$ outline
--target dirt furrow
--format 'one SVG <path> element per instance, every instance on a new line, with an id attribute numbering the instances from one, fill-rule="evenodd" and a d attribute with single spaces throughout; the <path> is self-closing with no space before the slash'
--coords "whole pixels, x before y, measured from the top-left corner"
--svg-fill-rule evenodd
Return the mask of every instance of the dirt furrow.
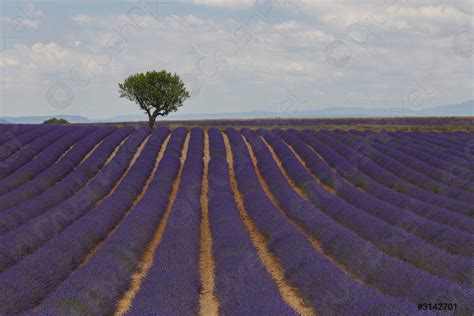
<path id="1" fill-rule="evenodd" d="M 205 131 L 204 148 L 204 166 L 202 180 L 202 186 L 200 199 L 201 205 L 201 232 L 200 255 L 200 271 L 202 287 L 200 302 L 199 314 L 203 316 L 208 315 L 218 315 L 218 308 L 219 304 L 217 299 L 214 294 L 215 278 L 215 265 L 212 250 L 212 238 L 210 229 L 208 203 L 208 166 L 210 158 L 209 147 L 209 140 L 208 133 Z"/>
<path id="2" fill-rule="evenodd" d="M 103 202 L 106 199 L 115 192 L 116 189 L 127 175 L 132 167 L 133 166 L 143 150 L 143 149 L 148 141 L 152 135 L 153 134 L 149 134 L 142 142 L 134 154 L 126 170 L 125 171 L 112 188 L 108 194 L 97 201 L 96 206 Z M 149 176 L 148 180 L 150 180 L 151 181 Z"/>
<path id="3" fill-rule="evenodd" d="M 235 172 L 233 164 L 233 156 L 229 140 L 227 135 L 223 134 L 226 151 L 226 157 L 228 165 L 230 177 L 230 182 L 234 196 L 240 215 L 246 228 L 249 233 L 251 241 L 257 250 L 260 259 L 265 267 L 277 284 L 279 291 L 284 301 L 296 311 L 302 315 L 314 315 L 315 313 L 312 309 L 305 304 L 297 292 L 285 279 L 284 274 L 284 270 L 278 260 L 266 247 L 265 240 L 253 223 L 248 214 L 245 208 L 243 197 L 238 188 L 235 176 Z"/>
<path id="4" fill-rule="evenodd" d="M 133 204 L 127 211 L 123 217 L 109 232 L 106 238 L 98 243 L 84 258 L 79 267 L 79 268 L 86 264 L 102 245 L 116 230 L 128 216 L 129 214 L 141 199 L 147 190 L 165 150 L 170 137 L 169 134 L 163 143 L 159 153 L 157 157 L 152 171 L 146 181 L 140 193 L 135 199 Z M 112 194 L 120 184 L 136 161 L 140 155 L 144 147 L 148 141 L 151 136 L 151 133 L 142 143 L 135 154 L 130 163 L 127 169 L 109 193 L 95 204 L 98 205 L 104 200 Z"/>
<path id="5" fill-rule="evenodd" d="M 153 258 L 156 250 L 161 240 L 178 191 L 180 182 L 185 159 L 186 160 L 189 143 L 190 135 L 188 132 L 182 151 L 180 160 L 182 161 L 177 176 L 173 182 L 172 186 L 172 190 L 170 194 L 166 210 L 164 215 L 150 242 L 144 252 L 140 261 L 138 271 L 135 272 L 131 278 L 131 282 L 129 288 L 118 302 L 115 315 L 124 315 L 131 307 L 134 297 L 138 293 L 140 286 L 148 271 L 151 267 L 153 263 Z"/>
<path id="6" fill-rule="evenodd" d="M 309 240 L 315 249 L 332 263 L 345 273 L 358 282 L 363 283 L 360 277 L 354 275 L 350 272 L 342 265 L 335 260 L 330 256 L 326 254 L 320 243 L 316 239 L 311 236 L 307 234 L 303 227 L 286 216 L 284 212 L 280 207 L 278 202 L 271 192 L 266 182 L 263 178 L 259 171 L 257 171 L 257 176 L 266 194 L 285 217 L 287 221 Z M 271 146 L 262 138 L 263 141 L 268 148 L 274 160 L 285 178 L 292 187 L 302 198 L 311 203 L 308 199 L 305 194 L 298 186 L 288 175 L 285 170 L 280 160 L 276 154 Z M 257 160 L 250 145 L 244 137 L 246 143 L 250 153 L 255 169 L 258 170 L 257 165 Z"/>
<path id="7" fill-rule="evenodd" d="M 102 139 L 87 153 L 79 163 L 78 166 L 79 166 L 91 156 L 104 141 L 104 139 Z M 125 138 L 117 147 L 112 153 L 112 155 L 114 155 L 118 149 L 125 141 L 128 137 L 125 137 Z M 106 161 L 106 162 L 107 163 L 109 160 Z"/>

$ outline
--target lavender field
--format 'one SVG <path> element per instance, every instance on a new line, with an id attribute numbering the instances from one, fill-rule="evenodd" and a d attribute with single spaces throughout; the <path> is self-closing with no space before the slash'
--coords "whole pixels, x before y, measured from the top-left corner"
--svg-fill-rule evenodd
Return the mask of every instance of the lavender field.
<path id="1" fill-rule="evenodd" d="M 474 117 L 397 117 L 389 118 L 385 117 L 383 118 L 308 118 L 300 119 L 296 118 L 288 119 L 279 118 L 269 119 L 248 119 L 198 120 L 163 120 L 159 122 L 160 126 L 173 128 L 182 126 L 207 128 L 214 127 L 224 128 L 229 127 L 242 127 L 257 128 L 261 127 L 270 128 L 286 128 L 329 129 L 339 128 L 344 129 L 363 129 L 367 130 L 374 129 L 396 130 L 401 129 L 405 130 L 442 131 L 465 131 L 469 132 L 474 131 Z M 116 126 L 131 125 L 137 127 L 146 126 L 146 122 L 134 122 L 116 123 L 101 123 L 98 125 L 111 125 Z"/>
<path id="2" fill-rule="evenodd" d="M 288 129 L 278 128 L 170 128 L 162 126 L 153 131 L 147 127 L 23 125 L 0 125 L 0 315 L 218 315 L 424 315 L 440 313 L 466 315 L 474 314 L 474 132 L 457 131 L 434 132 Z M 423 310 L 419 304 L 447 303 L 443 311 Z M 423 124 L 414 119 L 412 125 Z"/>

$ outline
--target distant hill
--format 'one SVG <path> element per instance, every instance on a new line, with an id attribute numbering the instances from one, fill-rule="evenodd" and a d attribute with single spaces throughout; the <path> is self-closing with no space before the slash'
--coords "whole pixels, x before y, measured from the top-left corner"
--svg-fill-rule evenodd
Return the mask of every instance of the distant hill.
<path id="1" fill-rule="evenodd" d="M 45 120 L 53 118 L 53 117 L 65 119 L 70 122 L 73 123 L 86 123 L 91 122 L 89 119 L 81 116 L 71 115 L 51 115 L 47 116 L 35 116 L 13 117 L 1 117 L 0 119 L 2 119 L 7 121 L 11 123 L 20 124 L 40 124 L 44 122 Z"/>
<path id="2" fill-rule="evenodd" d="M 219 113 L 189 114 L 171 114 L 168 116 L 162 118 L 158 118 L 158 120 L 193 120 L 216 119 L 233 119 L 266 118 L 275 118 L 275 112 L 257 111 L 253 111 L 251 112 L 223 113 Z M 125 115 L 104 119 L 100 119 L 95 121 L 102 122 L 124 122 L 143 121 L 146 119 L 146 115 L 145 114 L 141 115 Z"/>
<path id="3" fill-rule="evenodd" d="M 418 111 L 417 114 L 424 116 L 474 116 L 474 100 L 473 100 L 458 104 L 440 106 L 425 110 Z M 447 115 L 444 113 L 448 113 Z"/>
<path id="4" fill-rule="evenodd" d="M 409 108 L 407 109 L 396 108 L 386 109 L 371 109 L 359 107 L 355 108 L 347 108 L 341 107 L 327 108 L 319 110 L 302 111 L 297 113 L 295 116 L 300 117 L 325 117 L 323 118 L 332 117 L 388 117 L 411 116 L 415 117 L 424 116 L 474 116 L 474 99 L 460 104 L 445 105 L 431 108 L 418 110 Z"/>
<path id="5" fill-rule="evenodd" d="M 12 124 L 10 122 L 4 119 L 0 119 L 0 124 Z"/>
<path id="6" fill-rule="evenodd" d="M 265 111 L 256 111 L 231 113 L 195 114 L 172 114 L 162 119 L 165 120 L 187 120 L 218 119 L 229 119 L 278 118 L 309 118 L 352 117 L 392 117 L 411 116 L 415 117 L 420 116 L 474 116 L 474 99 L 463 103 L 441 106 L 419 110 L 395 108 L 387 109 L 378 109 L 359 107 L 335 107 L 313 110 L 300 111 L 289 113 Z M 144 121 L 145 115 L 125 115 L 97 121 L 105 122 Z"/>
<path id="7" fill-rule="evenodd" d="M 266 118 L 270 119 L 281 118 L 336 118 L 345 117 L 349 118 L 384 117 L 408 117 L 431 116 L 474 116 L 474 99 L 463 103 L 439 106 L 421 110 L 411 109 L 392 108 L 386 109 L 379 108 L 351 107 L 333 107 L 315 110 L 310 110 L 291 112 L 253 111 L 246 112 L 224 113 L 186 114 L 172 114 L 162 119 L 164 120 L 200 120 L 207 119 L 211 120 L 220 119 L 247 119 Z M 38 124 L 51 117 L 63 118 L 72 123 L 114 122 L 123 122 L 146 121 L 146 114 L 141 115 L 124 115 L 103 119 L 89 119 L 82 116 L 69 115 L 51 116 L 8 117 L 4 117 L 0 118 L 12 123 L 29 123 Z"/>

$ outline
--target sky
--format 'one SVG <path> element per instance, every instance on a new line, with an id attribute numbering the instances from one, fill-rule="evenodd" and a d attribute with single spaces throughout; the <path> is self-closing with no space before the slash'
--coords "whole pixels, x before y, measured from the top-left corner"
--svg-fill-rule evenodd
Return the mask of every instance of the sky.
<path id="1" fill-rule="evenodd" d="M 260 111 L 284 112 L 322 109 L 328 107 L 407 108 L 418 109 L 473 100 L 474 41 L 472 0 L 345 0 L 200 0 L 58 1 L 16 1 L 0 0 L 0 116 L 52 115 L 71 114 L 99 118 L 141 113 L 137 105 L 119 97 L 118 84 L 129 75 L 150 70 L 165 70 L 181 75 L 191 96 L 179 110 L 179 114 Z"/>

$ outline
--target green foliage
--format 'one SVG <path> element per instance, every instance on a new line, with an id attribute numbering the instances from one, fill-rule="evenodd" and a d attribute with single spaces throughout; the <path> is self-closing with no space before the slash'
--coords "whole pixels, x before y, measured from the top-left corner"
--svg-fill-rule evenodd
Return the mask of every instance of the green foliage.
<path id="1" fill-rule="evenodd" d="M 178 75 L 167 72 L 163 70 L 159 72 L 150 71 L 129 76 L 124 82 L 119 84 L 119 92 L 121 98 L 126 98 L 138 104 L 143 111 L 148 115 L 150 128 L 153 128 L 155 121 L 158 116 L 165 116 L 172 112 L 178 111 L 178 109 L 189 96 L 184 84 Z"/>
<path id="2" fill-rule="evenodd" d="M 436 194 L 440 194 L 443 193 L 443 189 L 440 187 L 437 186 L 430 188 L 430 191 Z"/>
<path id="3" fill-rule="evenodd" d="M 43 124 L 56 124 L 60 125 L 69 124 L 71 123 L 66 120 L 61 118 L 58 118 L 60 119 L 54 117 L 49 119 L 48 119 L 43 122 Z"/>
<path id="4" fill-rule="evenodd" d="M 365 188 L 366 184 L 366 182 L 364 180 L 357 178 L 354 181 L 354 185 L 359 188 Z"/>
<path id="5" fill-rule="evenodd" d="M 394 189 L 400 193 L 405 193 L 407 189 L 406 186 L 399 184 L 401 185 L 396 185 Z"/>

